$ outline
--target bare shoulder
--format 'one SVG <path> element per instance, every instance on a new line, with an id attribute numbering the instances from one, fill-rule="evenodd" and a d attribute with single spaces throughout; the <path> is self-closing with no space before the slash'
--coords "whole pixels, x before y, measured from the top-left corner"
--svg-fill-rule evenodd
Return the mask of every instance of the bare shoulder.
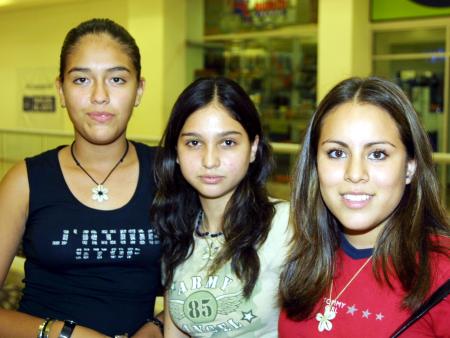
<path id="1" fill-rule="evenodd" d="M 0 209 L 2 216 L 6 215 L 26 218 L 28 210 L 29 194 L 29 188 L 27 170 L 25 161 L 21 161 L 15 165 L 5 174 L 0 183 Z"/>
<path id="2" fill-rule="evenodd" d="M 0 199 L 3 198 L 3 194 L 15 193 L 19 192 L 23 193 L 26 192 L 28 196 L 29 189 L 28 180 L 27 170 L 25 161 L 20 161 L 11 168 L 5 175 L 2 179 L 0 183 Z"/>

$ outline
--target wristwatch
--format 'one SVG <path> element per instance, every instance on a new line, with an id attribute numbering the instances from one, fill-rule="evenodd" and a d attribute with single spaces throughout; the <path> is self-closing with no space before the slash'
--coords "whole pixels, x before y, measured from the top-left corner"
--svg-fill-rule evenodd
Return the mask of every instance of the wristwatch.
<path id="1" fill-rule="evenodd" d="M 64 325 L 59 335 L 59 338 L 70 338 L 76 325 L 78 325 L 73 321 L 69 320 L 65 320 L 64 323 Z"/>

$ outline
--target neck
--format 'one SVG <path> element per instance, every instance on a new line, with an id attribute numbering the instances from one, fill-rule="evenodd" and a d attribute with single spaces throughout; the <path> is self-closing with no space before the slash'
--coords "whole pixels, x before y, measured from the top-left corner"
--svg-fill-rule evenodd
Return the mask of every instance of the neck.
<path id="1" fill-rule="evenodd" d="M 206 201 L 201 198 L 201 203 L 204 215 L 203 223 L 205 231 L 212 233 L 223 232 L 223 225 L 222 227 L 223 222 L 224 206 L 218 204 L 211 201 L 212 200 Z"/>
<path id="2" fill-rule="evenodd" d="M 344 235 L 350 244 L 354 247 L 358 249 L 366 249 L 375 247 L 379 234 L 384 227 L 384 223 L 368 230 L 362 231 L 357 231 L 353 230 L 343 227 L 342 229 Z"/>

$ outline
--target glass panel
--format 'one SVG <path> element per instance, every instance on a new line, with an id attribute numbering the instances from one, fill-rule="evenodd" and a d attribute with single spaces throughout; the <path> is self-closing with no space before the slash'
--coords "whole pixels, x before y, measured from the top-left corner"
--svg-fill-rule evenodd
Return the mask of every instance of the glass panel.
<path id="1" fill-rule="evenodd" d="M 397 54 L 420 53 L 428 53 L 445 52 L 445 29 L 424 29 L 422 30 L 418 30 L 379 32 L 374 33 L 374 51 L 375 55 L 386 54 Z"/>
<path id="2" fill-rule="evenodd" d="M 317 44 L 314 38 L 265 38 L 236 41 L 224 41 L 205 45 L 205 59 L 204 68 L 196 71 L 195 77 L 206 75 L 224 75 L 240 83 L 250 96 L 260 112 L 264 130 L 272 142 L 285 142 L 300 143 L 316 103 Z M 289 176 L 292 159 L 289 155 L 280 154 L 276 156 L 277 168 L 274 178 L 280 182 L 286 182 Z"/>
<path id="3" fill-rule="evenodd" d="M 386 78 L 390 79 L 398 84 L 405 92 L 409 97 L 419 115 L 431 141 L 434 151 L 443 151 L 446 140 L 443 139 L 444 135 L 444 119 L 443 108 L 444 104 L 443 99 L 444 89 L 444 70 L 445 58 L 430 58 L 432 59 L 418 60 L 374 61 L 374 74 Z"/>
<path id="4" fill-rule="evenodd" d="M 205 35 L 244 32 L 271 29 L 284 26 L 312 23 L 317 23 L 317 0 L 205 0 Z"/>
<path id="5" fill-rule="evenodd" d="M 315 41 L 296 38 L 263 39 L 228 42 L 222 42 L 220 47 L 216 44 L 214 48 L 207 48 L 205 54 L 205 68 L 196 72 L 196 76 L 208 74 L 224 75 L 240 83 L 251 97 L 261 114 L 264 127 L 272 141 L 279 142 L 300 142 L 310 116 L 315 107 L 316 95 L 316 72 L 317 46 Z"/>

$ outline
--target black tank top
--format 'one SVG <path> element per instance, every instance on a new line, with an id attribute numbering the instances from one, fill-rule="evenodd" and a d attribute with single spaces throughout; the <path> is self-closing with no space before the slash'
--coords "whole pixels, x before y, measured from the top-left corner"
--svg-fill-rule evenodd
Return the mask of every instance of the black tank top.
<path id="1" fill-rule="evenodd" d="M 136 147 L 140 168 L 137 188 L 131 200 L 124 206 L 118 209 L 106 211 L 89 208 L 77 200 L 66 185 L 58 159 L 58 152 L 62 147 L 51 150 L 34 157 L 26 159 L 30 192 L 29 215 L 23 240 L 23 247 L 26 258 L 25 269 L 25 287 L 19 310 L 32 315 L 44 318 L 48 317 L 62 320 L 69 319 L 110 336 L 124 333 L 133 334 L 153 313 L 155 297 L 160 286 L 160 243 L 154 229 L 151 225 L 149 211 L 154 195 L 155 186 L 153 178 L 153 157 L 155 149 L 139 143 L 133 143 Z"/>

